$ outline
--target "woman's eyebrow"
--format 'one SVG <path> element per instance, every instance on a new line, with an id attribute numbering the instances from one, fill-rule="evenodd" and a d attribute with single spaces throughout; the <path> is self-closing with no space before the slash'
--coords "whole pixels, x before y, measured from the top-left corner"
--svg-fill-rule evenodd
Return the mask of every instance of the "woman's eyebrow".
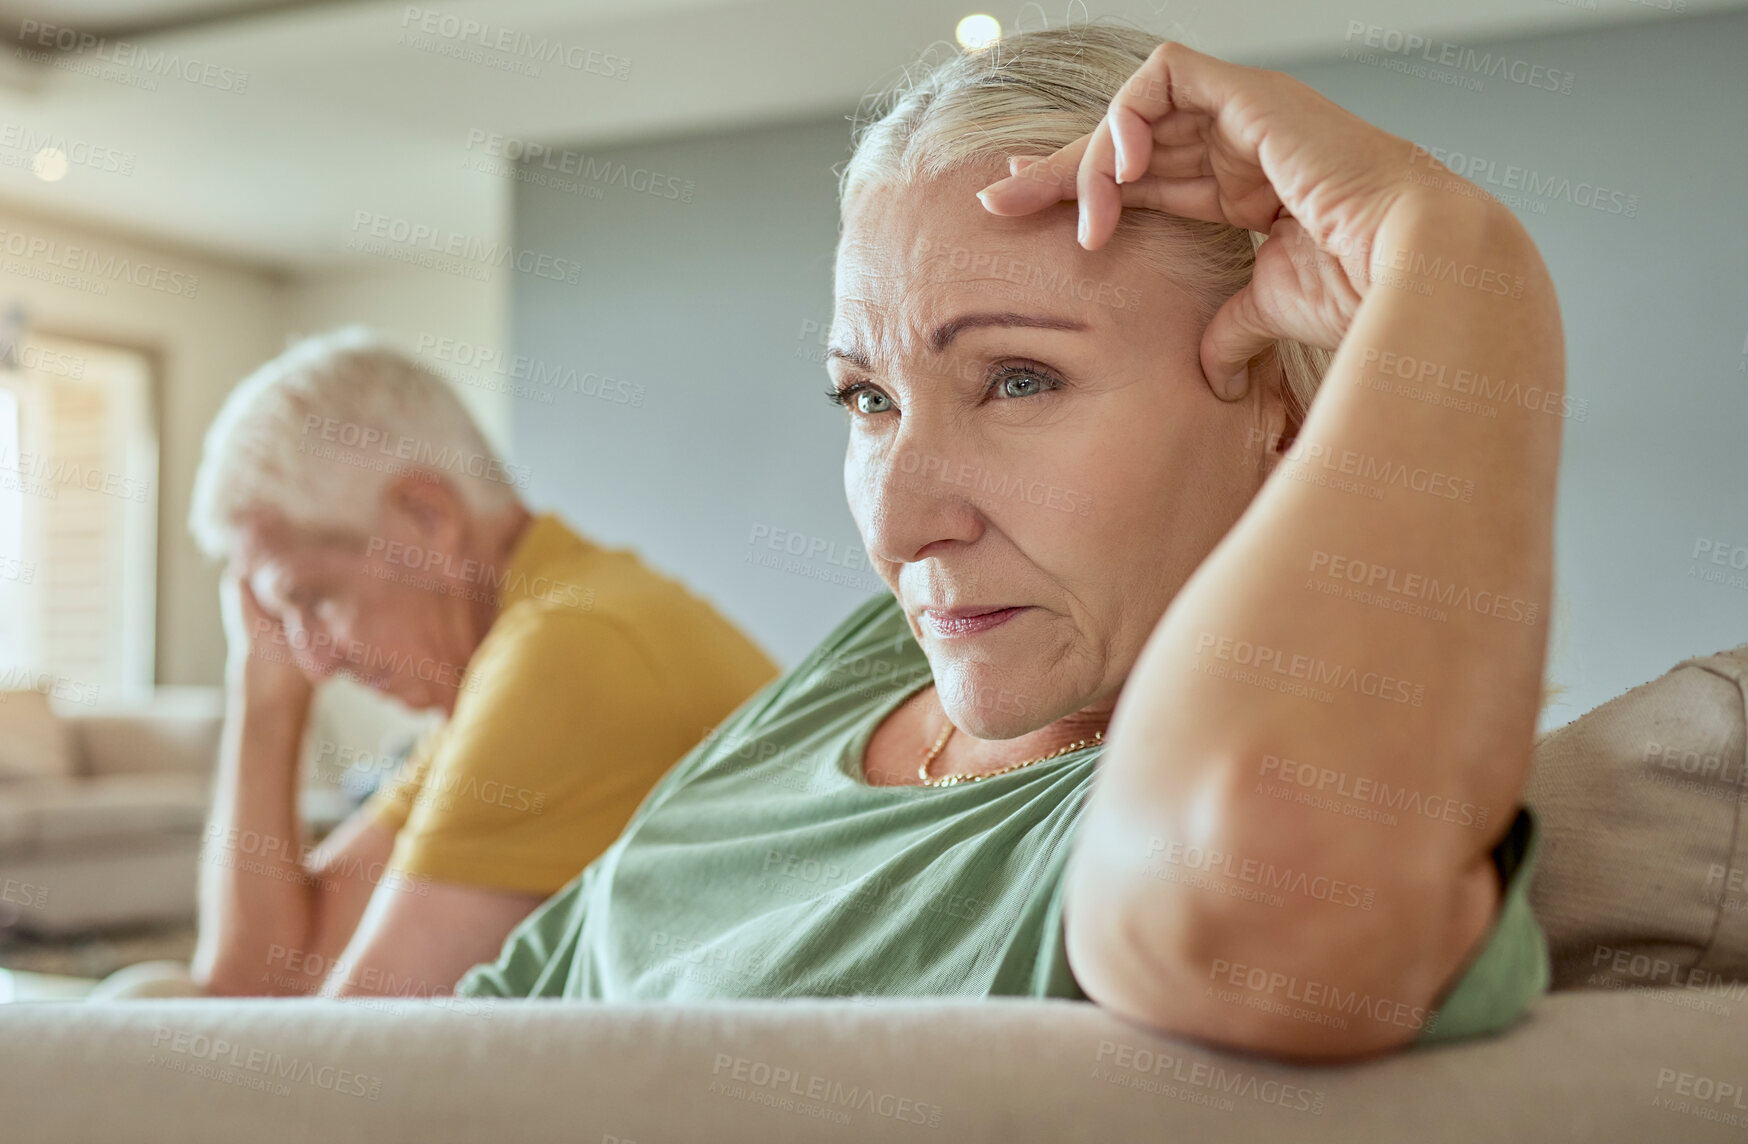
<path id="1" fill-rule="evenodd" d="M 827 349 L 826 355 L 828 359 L 842 359 L 863 370 L 872 371 L 872 367 L 867 354 L 858 348 L 852 347 L 847 348 L 834 346 Z"/>
<path id="2" fill-rule="evenodd" d="M 1076 331 L 1090 330 L 1088 323 L 1073 319 L 1044 315 L 1031 315 L 1014 312 L 977 312 L 953 318 L 935 329 L 929 337 L 929 345 L 932 352 L 941 353 L 958 334 L 967 329 L 982 327 L 1024 327 Z"/>
<path id="3" fill-rule="evenodd" d="M 976 312 L 959 316 L 942 324 L 931 333 L 928 340 L 930 351 L 937 353 L 943 352 L 958 334 L 968 329 L 983 327 L 1018 327 L 1078 331 L 1086 331 L 1092 328 L 1087 323 L 1074 319 L 1045 315 L 1031 315 L 1014 312 Z M 873 369 L 868 356 L 861 348 L 832 346 L 825 351 L 827 358 L 841 359 L 865 370 Z"/>

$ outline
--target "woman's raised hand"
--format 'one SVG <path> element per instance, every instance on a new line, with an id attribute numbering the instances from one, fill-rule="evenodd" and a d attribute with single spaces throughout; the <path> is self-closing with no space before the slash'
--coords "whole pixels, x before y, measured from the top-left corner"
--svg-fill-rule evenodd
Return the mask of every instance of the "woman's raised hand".
<path id="1" fill-rule="evenodd" d="M 1009 161 L 1013 174 L 979 192 L 986 209 L 1001 215 L 1025 215 L 1065 199 L 1079 199 L 1079 242 L 1090 251 L 1109 241 L 1124 207 L 1148 209 L 1266 232 L 1251 284 L 1227 301 L 1209 325 L 1201 347 L 1202 367 L 1217 395 L 1234 400 L 1247 390 L 1248 361 L 1281 337 L 1332 350 L 1339 344 L 1366 289 L 1373 242 L 1389 209 L 1412 188 L 1412 145 L 1356 117 L 1289 75 L 1224 62 L 1171 41 L 1158 47 L 1116 95 L 1098 128 L 1050 156 Z"/>

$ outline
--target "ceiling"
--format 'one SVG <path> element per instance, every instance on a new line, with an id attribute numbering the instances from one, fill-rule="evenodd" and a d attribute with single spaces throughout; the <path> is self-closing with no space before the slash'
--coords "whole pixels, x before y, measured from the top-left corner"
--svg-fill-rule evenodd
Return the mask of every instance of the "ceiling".
<path id="1" fill-rule="evenodd" d="M 14 0 L 0 5 L 9 32 L 20 20 L 31 19 L 111 36 L 146 36 L 255 15 L 272 8 L 308 8 L 318 6 L 320 0 Z M 354 0 L 329 0 L 329 2 L 350 2 Z"/>
<path id="2" fill-rule="evenodd" d="M 504 235 L 511 183 L 463 165 L 482 156 L 481 138 L 492 132 L 583 149 L 636 138 L 709 132 L 850 110 L 932 42 L 951 43 L 956 20 L 971 11 L 991 11 L 1009 28 L 1059 23 L 1071 6 L 961 0 L 499 0 L 417 5 L 393 0 L 0 0 L 0 62 L 0 206 L 143 234 L 292 274 L 341 268 L 364 258 L 346 248 L 357 218 L 383 216 L 487 241 Z M 1502 36 L 1665 18 L 1661 11 L 1627 0 L 1527 3 L 1504 0 L 1093 0 L 1072 10 L 1117 16 L 1231 59 L 1272 64 L 1339 54 L 1354 20 L 1471 43 Z M 33 156 L 53 144 L 75 159 L 57 182 L 33 174 Z M 1748 0 L 1686 0 L 1689 13 L 1748 8 Z M 518 43 L 561 56 L 535 61 L 481 44 Z"/>

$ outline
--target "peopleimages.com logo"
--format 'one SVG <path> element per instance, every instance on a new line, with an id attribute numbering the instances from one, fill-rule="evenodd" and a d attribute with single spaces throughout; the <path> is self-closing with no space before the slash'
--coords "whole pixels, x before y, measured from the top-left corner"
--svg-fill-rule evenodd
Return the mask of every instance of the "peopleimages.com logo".
<path id="1" fill-rule="evenodd" d="M 79 276 L 72 284 L 88 292 L 107 294 L 107 283 L 121 282 L 175 296 L 195 298 L 199 284 L 199 277 L 158 265 L 34 235 L 0 229 L 0 253 Z M 19 268 L 9 267 L 9 272 L 24 273 Z"/>
<path id="2" fill-rule="evenodd" d="M 693 180 L 640 167 L 633 167 L 618 159 L 592 155 L 572 149 L 556 149 L 545 144 L 475 128 L 467 132 L 466 149 L 473 152 L 477 147 L 486 157 L 501 160 L 506 166 L 495 169 L 485 168 L 495 174 L 508 175 L 511 167 L 540 170 L 581 180 L 586 185 L 617 186 L 629 191 L 684 203 L 692 203 L 696 188 Z"/>
<path id="3" fill-rule="evenodd" d="M 0 123 L 0 149 L 15 152 L 21 157 L 16 165 L 6 159 L 9 165 L 25 166 L 24 159 L 36 160 L 38 156 L 55 155 L 65 164 L 101 172 L 129 176 L 133 174 L 137 158 L 135 154 L 62 133 L 39 131 L 20 123 Z"/>
<path id="4" fill-rule="evenodd" d="M 352 460 L 383 459 L 413 467 L 510 485 L 525 490 L 531 477 L 531 470 L 484 453 L 470 452 L 459 447 L 440 447 L 429 441 L 403 434 L 394 434 L 378 428 L 311 413 L 304 416 L 303 434 L 306 439 L 298 451 L 322 455 L 315 446 L 317 441 L 352 452 Z"/>
<path id="5" fill-rule="evenodd" d="M 582 265 L 578 261 L 444 228 L 436 225 L 361 209 L 355 210 L 347 247 L 394 257 L 393 251 L 436 258 L 451 258 L 464 266 L 446 267 L 440 263 L 431 264 L 432 269 L 472 269 L 483 274 L 487 269 L 506 267 L 539 278 L 575 286 L 581 282 Z"/>
<path id="6" fill-rule="evenodd" d="M 398 42 L 411 48 L 537 78 L 541 64 L 556 63 L 572 70 L 621 81 L 628 80 L 631 60 L 621 55 L 474 19 L 409 5 L 403 11 Z"/>
<path id="7" fill-rule="evenodd" d="M 643 407 L 647 388 L 640 382 L 611 377 L 566 363 L 550 362 L 485 346 L 429 334 L 420 334 L 414 351 L 422 357 L 454 368 L 444 374 L 463 384 L 476 385 L 517 396 L 534 397 L 550 404 L 554 394 L 567 392 L 631 407 Z"/>
<path id="8" fill-rule="evenodd" d="M 243 95 L 248 89 L 249 73 L 165 49 L 110 38 L 77 29 L 26 19 L 20 21 L 15 55 L 35 63 L 91 74 L 100 79 L 119 80 L 144 90 L 155 90 L 159 78 L 175 79 L 221 92 Z M 103 66 L 114 68 L 114 74 L 104 74 Z"/>

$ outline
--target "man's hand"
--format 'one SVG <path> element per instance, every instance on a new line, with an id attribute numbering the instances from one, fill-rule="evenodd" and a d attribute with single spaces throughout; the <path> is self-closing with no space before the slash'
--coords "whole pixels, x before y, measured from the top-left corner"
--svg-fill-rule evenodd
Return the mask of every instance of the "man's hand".
<path id="1" fill-rule="evenodd" d="M 313 692 L 312 684 L 295 662 L 281 619 L 268 612 L 259 602 L 245 578 L 234 570 L 225 572 L 220 585 L 221 612 L 228 646 L 227 677 L 234 699 L 249 705 L 265 705 L 300 710 L 307 707 Z"/>
<path id="2" fill-rule="evenodd" d="M 234 567 L 220 578 L 220 608 L 228 643 L 226 717 L 202 862 L 199 934 L 192 967 L 195 978 L 208 992 L 230 996 L 290 991 L 269 980 L 268 951 L 307 947 L 318 903 L 304 867 L 304 835 L 297 813 L 298 764 L 313 688 L 292 659 L 283 626 L 260 602 Z M 255 839 L 248 862 L 239 861 L 238 839 Z M 347 921 L 349 928 L 362 910 L 366 892 Z"/>

